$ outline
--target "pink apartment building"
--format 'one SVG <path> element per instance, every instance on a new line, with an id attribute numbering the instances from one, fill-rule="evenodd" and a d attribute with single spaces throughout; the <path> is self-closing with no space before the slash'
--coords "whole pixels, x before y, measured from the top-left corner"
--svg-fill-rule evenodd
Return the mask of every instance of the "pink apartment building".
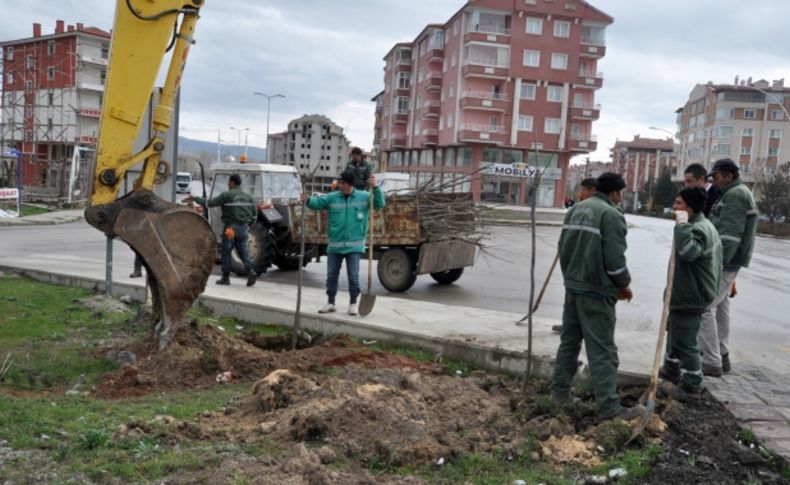
<path id="1" fill-rule="evenodd" d="M 634 195 L 645 191 L 649 196 L 653 192 L 658 179 L 665 170 L 669 170 L 671 177 L 680 174 L 682 181 L 682 174 L 684 167 L 679 169 L 675 152 L 675 144 L 672 138 L 663 139 L 645 138 L 637 135 L 630 141 L 617 141 L 611 151 L 613 170 L 624 175 L 626 182 L 624 206 L 629 210 L 634 210 Z"/>
<path id="2" fill-rule="evenodd" d="M 487 165 L 518 163 L 548 168 L 536 195 L 539 206 L 563 206 L 570 157 L 596 150 L 597 144 L 592 128 L 593 121 L 599 118 L 601 107 L 596 103 L 595 95 L 603 80 L 596 63 L 605 55 L 605 29 L 614 19 L 582 0 L 470 0 L 445 23 L 428 25 L 413 42 L 396 44 L 384 58 L 384 90 L 372 99 L 377 103 L 374 150 L 385 170 L 411 173 L 414 185 L 432 181 L 440 183 L 448 190 L 473 192 L 475 199 L 525 204 L 531 196 L 524 179 L 489 175 Z"/>

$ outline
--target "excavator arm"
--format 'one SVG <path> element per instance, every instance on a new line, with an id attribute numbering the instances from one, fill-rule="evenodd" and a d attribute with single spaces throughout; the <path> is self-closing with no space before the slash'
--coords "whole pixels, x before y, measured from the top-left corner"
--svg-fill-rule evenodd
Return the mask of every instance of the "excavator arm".
<path id="1" fill-rule="evenodd" d="M 86 220 L 109 236 L 121 239 L 143 258 L 153 296 L 155 326 L 154 330 L 160 351 L 167 345 L 184 319 L 185 313 L 204 289 L 212 268 L 216 249 L 216 242 L 210 227 L 204 218 L 191 210 L 159 198 L 152 189 L 171 170 L 161 156 L 165 148 L 164 135 L 170 128 L 175 101 L 198 19 L 203 0 L 117 0 L 92 186 Z M 162 88 L 158 104 L 152 114 L 153 135 L 144 148 L 135 154 L 134 147 L 160 69 L 168 51 L 172 51 L 165 84 Z M 128 196 L 117 197 L 128 170 L 142 163 L 142 170 Z"/>

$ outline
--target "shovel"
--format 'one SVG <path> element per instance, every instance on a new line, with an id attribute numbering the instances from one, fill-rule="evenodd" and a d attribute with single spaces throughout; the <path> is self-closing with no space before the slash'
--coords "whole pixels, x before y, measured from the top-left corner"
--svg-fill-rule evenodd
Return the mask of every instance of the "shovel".
<path id="1" fill-rule="evenodd" d="M 358 311 L 359 315 L 363 317 L 369 314 L 372 310 L 375 304 L 376 299 L 376 295 L 372 294 L 371 288 L 372 286 L 372 268 L 373 246 L 373 232 L 374 210 L 373 204 L 374 200 L 373 188 L 371 186 L 369 204 L 369 238 L 368 279 L 367 292 L 361 295 Z"/>
<path id="2" fill-rule="evenodd" d="M 658 380 L 658 374 L 661 361 L 662 352 L 664 351 L 669 309 L 669 305 L 672 292 L 676 260 L 675 241 L 673 236 L 672 251 L 670 257 L 666 288 L 664 296 L 663 307 L 658 339 L 650 381 L 648 388 L 639 400 L 642 401 L 646 399 L 645 406 L 647 410 L 634 427 L 631 435 L 624 445 L 627 445 L 638 436 L 641 434 L 651 419 L 655 409 L 655 404 Z"/>
<path id="3" fill-rule="evenodd" d="M 534 305 L 530 312 L 521 319 L 515 323 L 519 325 L 529 318 L 530 314 L 534 314 L 537 310 L 541 302 L 548 285 L 552 276 L 554 270 L 559 260 L 560 255 L 558 251 L 551 265 L 547 276 L 534 304 Z"/>

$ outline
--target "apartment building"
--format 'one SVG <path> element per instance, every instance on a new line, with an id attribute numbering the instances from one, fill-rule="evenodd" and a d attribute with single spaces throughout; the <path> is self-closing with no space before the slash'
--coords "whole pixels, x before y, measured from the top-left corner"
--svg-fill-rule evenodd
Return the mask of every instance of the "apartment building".
<path id="1" fill-rule="evenodd" d="M 614 19 L 582 0 L 470 0 L 444 23 L 427 25 L 412 42 L 395 44 L 384 58 L 384 91 L 373 98 L 377 104 L 374 149 L 379 151 L 381 162 L 389 171 L 410 172 L 413 186 L 436 182 L 449 191 L 471 191 L 476 199 L 524 204 L 531 198 L 525 179 L 491 175 L 488 170 L 494 164 L 524 164 L 546 170 L 536 195 L 539 206 L 561 206 L 565 197 L 568 167 L 571 156 L 593 152 L 598 147 L 591 125 L 599 118 L 601 107 L 596 102 L 596 91 L 602 86 L 603 76 L 597 69 L 598 62 L 605 54 L 605 29 Z"/>
<path id="2" fill-rule="evenodd" d="M 623 174 L 626 184 L 624 206 L 630 210 L 634 209 L 634 200 L 643 192 L 650 194 L 655 187 L 656 182 L 665 170 L 669 170 L 671 175 L 675 175 L 679 169 L 675 152 L 675 144 L 672 138 L 663 139 L 645 138 L 635 135 L 632 141 L 617 141 L 611 150 L 612 166 L 615 172 Z M 681 180 L 683 170 L 680 170 Z"/>
<path id="3" fill-rule="evenodd" d="M 53 34 L 42 35 L 42 25 L 34 22 L 31 37 L 22 39 L 0 42 L 2 50 L 2 95 L 0 101 L 2 120 L 0 127 L 0 146 L 12 148 L 22 151 L 23 179 L 27 194 L 58 198 L 67 195 L 70 166 L 75 147 L 92 149 L 96 144 L 111 34 L 95 27 L 86 27 L 82 24 L 66 25 L 63 20 L 57 20 Z M 86 161 L 82 160 L 81 177 L 87 177 Z M 86 188 L 85 178 L 77 181 L 78 188 Z"/>
<path id="4" fill-rule="evenodd" d="M 300 174 L 307 177 L 307 186 L 310 191 L 326 192 L 335 178 L 345 167 L 349 159 L 350 146 L 342 128 L 323 115 L 313 114 L 300 117 L 289 122 L 286 132 L 271 134 L 267 141 L 267 146 L 270 151 L 269 163 L 274 163 L 295 166 Z"/>
<path id="5" fill-rule="evenodd" d="M 737 76 L 732 84 L 698 84 L 691 92 L 685 105 L 677 110 L 677 127 L 680 144 L 679 160 L 682 167 L 696 162 L 708 167 L 717 159 L 728 157 L 739 163 L 742 178 L 747 182 L 753 182 L 773 173 L 778 165 L 790 162 L 790 145 L 782 142 L 790 137 L 790 122 L 786 113 L 790 106 L 790 88 L 784 86 L 784 79 L 769 82 L 765 80 L 753 82 L 751 78 L 741 81 Z"/>

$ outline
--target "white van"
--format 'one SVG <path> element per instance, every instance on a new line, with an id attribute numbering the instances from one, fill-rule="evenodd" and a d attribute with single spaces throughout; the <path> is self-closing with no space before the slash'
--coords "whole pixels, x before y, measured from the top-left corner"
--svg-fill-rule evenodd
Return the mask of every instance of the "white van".
<path id="1" fill-rule="evenodd" d="M 191 173 L 187 172 L 177 172 L 176 179 L 176 193 L 190 193 L 192 178 Z"/>

